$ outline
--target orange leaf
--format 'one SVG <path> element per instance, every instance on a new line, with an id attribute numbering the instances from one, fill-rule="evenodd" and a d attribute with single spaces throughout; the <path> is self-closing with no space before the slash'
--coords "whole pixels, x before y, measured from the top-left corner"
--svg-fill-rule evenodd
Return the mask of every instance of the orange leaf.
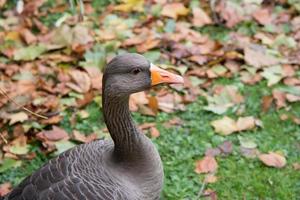
<path id="1" fill-rule="evenodd" d="M 215 172 L 217 170 L 218 166 L 218 165 L 214 157 L 209 156 L 205 156 L 203 159 L 196 162 L 195 172 L 199 174 L 200 173 L 206 173 Z"/>
<path id="2" fill-rule="evenodd" d="M 286 160 L 284 156 L 279 154 L 275 152 L 270 152 L 267 154 L 263 154 L 259 155 L 259 159 L 266 165 L 271 167 L 280 168 L 284 167 L 286 164 Z"/>

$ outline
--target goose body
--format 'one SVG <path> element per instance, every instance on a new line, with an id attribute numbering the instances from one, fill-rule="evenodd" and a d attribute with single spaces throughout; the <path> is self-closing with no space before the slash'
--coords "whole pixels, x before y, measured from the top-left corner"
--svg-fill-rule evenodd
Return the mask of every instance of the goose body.
<path id="1" fill-rule="evenodd" d="M 61 154 L 57 157 L 51 160 L 30 176 L 23 180 L 13 191 L 3 198 L 7 200 L 103 200 L 154 200 L 159 199 L 163 183 L 163 169 L 161 160 L 158 152 L 152 142 L 143 134 L 138 130 L 131 117 L 128 104 L 130 94 L 147 89 L 154 85 L 165 82 L 168 83 L 179 83 L 183 82 L 181 77 L 175 75 L 151 65 L 143 56 L 136 54 L 126 54 L 115 57 L 107 66 L 104 73 L 103 84 L 103 110 L 105 122 L 113 140 L 98 140 L 77 146 Z"/>

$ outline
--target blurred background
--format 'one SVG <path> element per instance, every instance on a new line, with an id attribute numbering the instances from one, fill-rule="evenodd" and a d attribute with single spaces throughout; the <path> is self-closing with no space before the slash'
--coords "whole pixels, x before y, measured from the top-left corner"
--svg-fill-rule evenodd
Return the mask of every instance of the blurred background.
<path id="1" fill-rule="evenodd" d="M 180 1 L 170 0 L 0 0 L 0 188 L 0 195 L 6 194 L 17 184 L 48 160 L 71 147 L 100 138 L 110 138 L 102 118 L 101 100 L 102 73 L 106 63 L 116 55 L 126 52 L 140 53 L 159 66 L 182 75 L 185 79 L 185 86 L 165 86 L 132 95 L 130 102 L 130 108 L 139 126 L 153 141 L 159 150 L 164 165 L 165 177 L 162 199 L 179 200 L 212 199 L 299 199 L 300 193 L 300 6 L 299 0 L 186 0 Z"/>

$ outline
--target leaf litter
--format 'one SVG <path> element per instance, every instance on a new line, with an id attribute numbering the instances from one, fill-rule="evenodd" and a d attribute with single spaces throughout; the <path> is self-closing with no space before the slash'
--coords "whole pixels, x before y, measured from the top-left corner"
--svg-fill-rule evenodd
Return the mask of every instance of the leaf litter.
<path id="1" fill-rule="evenodd" d="M 85 143 L 99 138 L 96 133 L 84 134 L 74 129 L 71 134 L 59 127 L 67 108 L 75 108 L 76 116 L 90 118 L 80 110 L 91 102 L 101 104 L 101 95 L 103 67 L 115 55 L 129 50 L 141 53 L 152 60 L 176 71 L 183 75 L 186 83 L 183 88 L 155 88 L 155 95 L 151 92 L 145 92 L 131 96 L 130 109 L 144 115 L 155 116 L 160 112 L 172 113 L 185 110 L 185 105 L 196 101 L 200 95 L 207 100 L 202 108 L 217 115 L 218 119 L 211 122 L 215 133 L 225 136 L 238 133 L 241 154 L 247 157 L 258 157 L 265 165 L 280 168 L 286 166 L 286 158 L 275 152 L 260 155 L 258 143 L 247 136 L 259 128 L 264 128 L 262 122 L 255 116 L 246 116 L 245 111 L 245 103 L 249 97 L 243 91 L 244 85 L 252 85 L 266 81 L 269 92 L 260 100 L 263 112 L 268 113 L 273 109 L 289 111 L 290 106 L 300 102 L 300 53 L 299 49 L 300 33 L 300 21 L 297 12 L 299 5 L 284 1 L 270 3 L 259 0 L 253 1 L 243 0 L 241 4 L 234 1 L 217 1 L 207 9 L 203 3 L 157 0 L 153 1 L 143 0 L 124 0 L 107 6 L 107 11 L 97 12 L 89 0 L 83 3 L 87 13 L 97 14 L 84 16 L 84 21 L 78 21 L 78 18 L 67 13 L 69 7 L 57 1 L 48 11 L 45 1 L 14 5 L 17 13 L 5 5 L 8 1 L 0 0 L 0 47 L 0 83 L 1 95 L 6 98 L 0 98 L 0 130 L 10 126 L 14 128 L 20 125 L 24 128 L 24 135 L 12 135 L 2 131 L 1 140 L 8 144 L 3 145 L 0 170 L 4 172 L 9 168 L 21 165 L 20 155 L 32 153 L 30 146 L 36 141 L 40 142 L 47 152 L 61 152 L 74 145 L 73 141 Z M 218 166 L 215 157 L 220 155 L 224 157 L 229 155 L 233 152 L 234 143 L 226 141 L 213 148 L 207 149 L 205 157 L 196 164 L 195 172 L 200 173 L 215 172 Z M 160 129 L 154 124 L 143 124 L 141 128 L 149 131 L 151 136 L 155 138 L 160 136 Z M 300 125 L 300 117 L 293 113 L 281 118 Z M 184 121 L 177 118 L 164 123 L 168 126 L 184 126 Z M 233 79 L 239 82 L 229 85 L 218 82 L 219 79 Z M 212 32 L 206 32 L 211 27 L 218 28 L 221 24 L 223 30 L 216 29 Z M 213 176 L 206 182 L 214 182 L 218 179 Z M 76 124 L 75 116 L 68 122 Z M 207 191 L 208 195 L 216 193 Z M 59 16 L 52 19 L 48 16 Z"/>

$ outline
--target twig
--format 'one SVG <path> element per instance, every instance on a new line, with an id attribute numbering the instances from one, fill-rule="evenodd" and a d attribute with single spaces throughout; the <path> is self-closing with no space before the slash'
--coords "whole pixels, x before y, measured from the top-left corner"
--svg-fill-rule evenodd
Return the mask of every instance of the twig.
<path id="1" fill-rule="evenodd" d="M 204 188 L 205 190 L 206 183 L 205 179 L 207 178 L 205 176 L 201 187 L 197 195 L 196 200 L 200 199 L 200 198 L 203 194 Z"/>
<path id="2" fill-rule="evenodd" d="M 30 113 L 30 114 L 43 119 L 48 119 L 48 117 L 38 114 L 30 110 L 23 106 L 22 106 L 16 102 L 11 98 L 10 98 L 4 90 L 0 88 L 0 91 L 2 95 L 6 97 L 6 98 L 12 102 L 17 106 L 20 107 L 27 112 Z"/>
<path id="3" fill-rule="evenodd" d="M 3 140 L 6 145 L 8 142 L 4 137 L 0 131 L 0 136 L 2 140 Z"/>

